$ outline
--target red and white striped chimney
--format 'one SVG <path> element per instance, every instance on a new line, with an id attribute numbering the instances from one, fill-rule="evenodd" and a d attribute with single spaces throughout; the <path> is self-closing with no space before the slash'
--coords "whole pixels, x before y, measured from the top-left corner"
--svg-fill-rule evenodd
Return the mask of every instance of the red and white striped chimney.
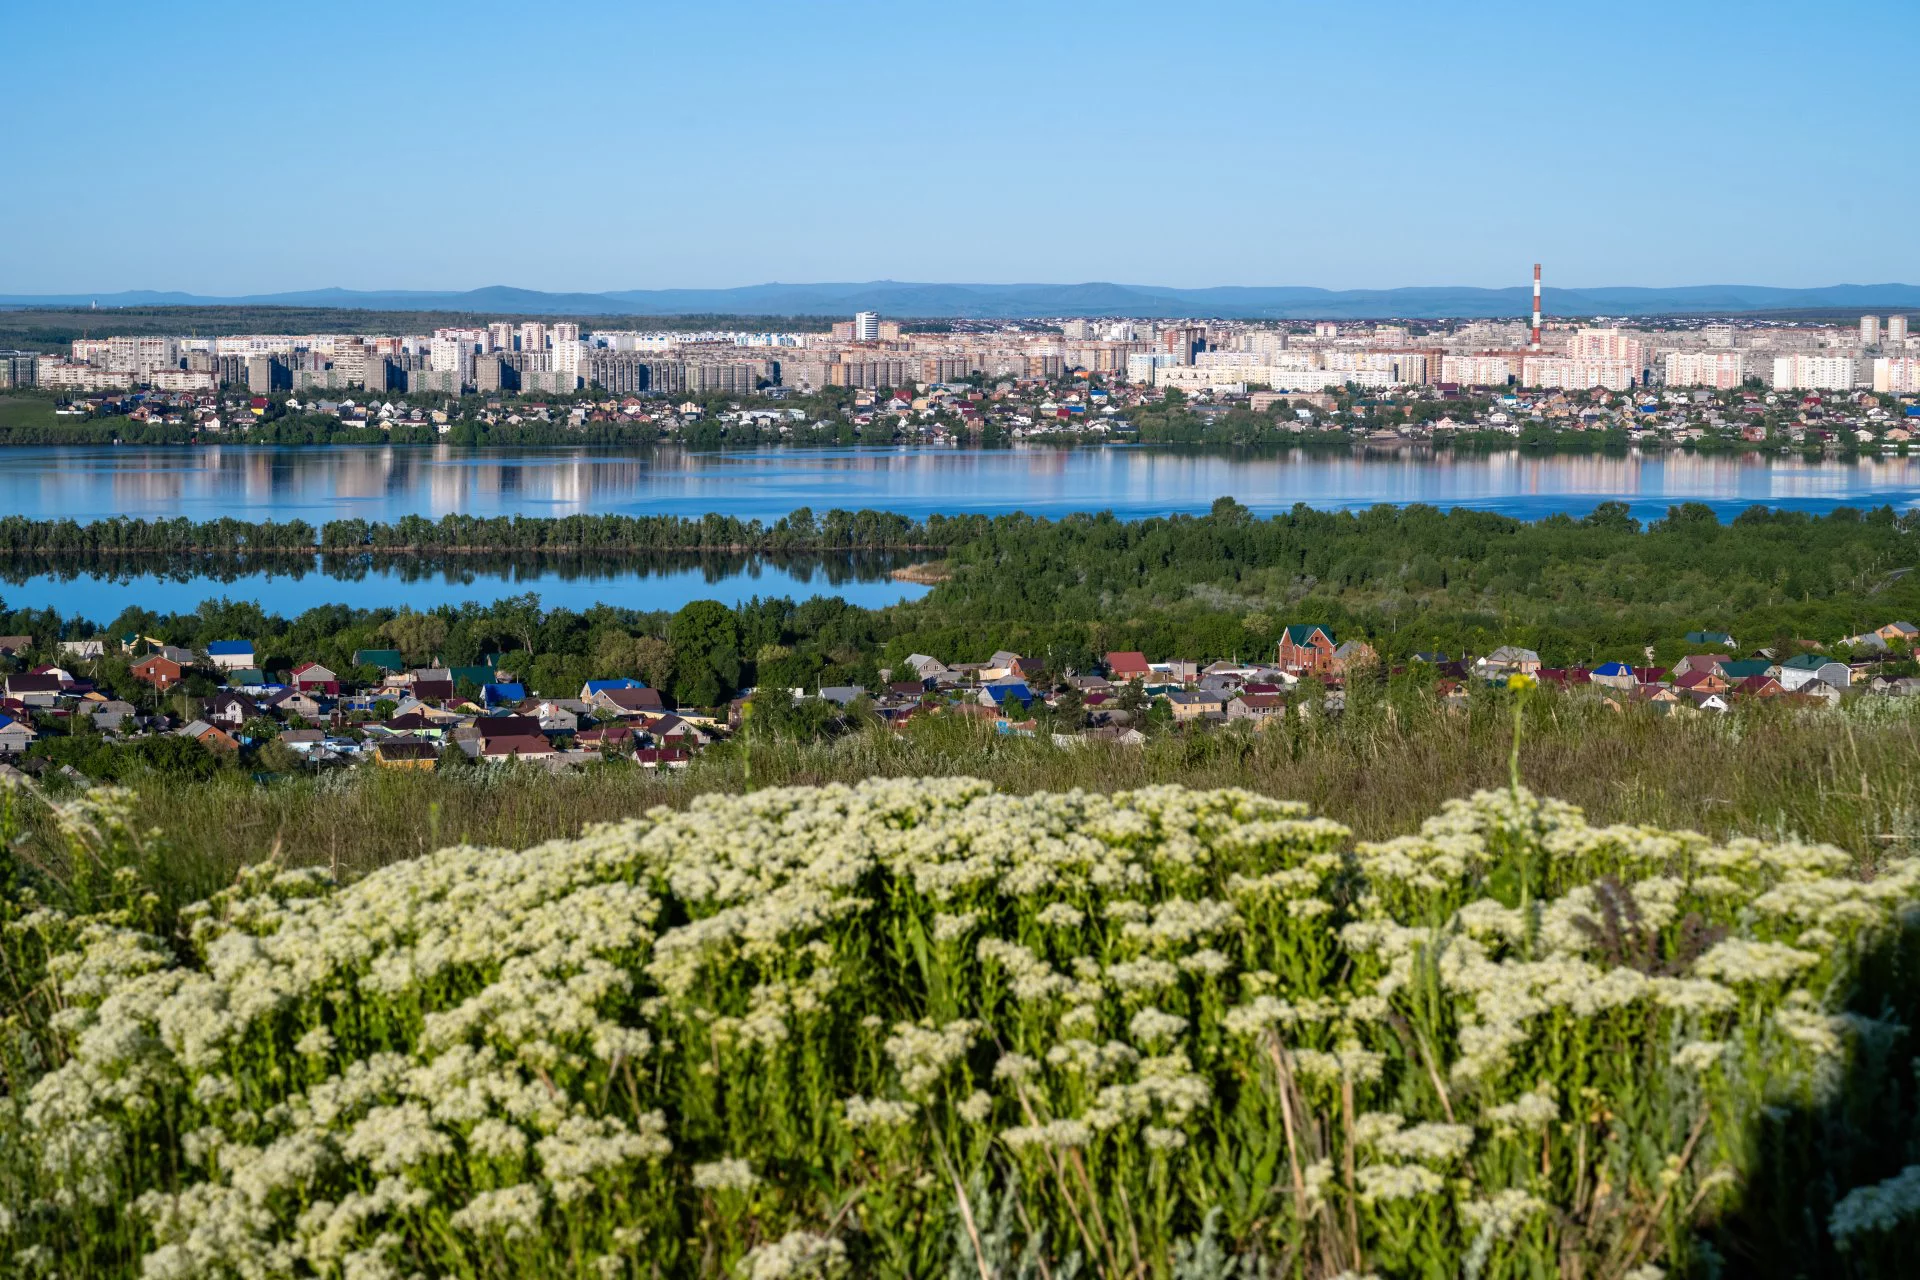
<path id="1" fill-rule="evenodd" d="M 1533 268 L 1532 318 L 1531 335 L 1531 349 L 1536 352 L 1541 350 L 1541 264 L 1536 263 Z"/>

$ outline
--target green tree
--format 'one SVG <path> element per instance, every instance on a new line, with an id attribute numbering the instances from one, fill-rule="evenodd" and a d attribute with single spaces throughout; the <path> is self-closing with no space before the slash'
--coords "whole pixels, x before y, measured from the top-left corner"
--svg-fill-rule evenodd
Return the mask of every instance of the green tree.
<path id="1" fill-rule="evenodd" d="M 738 620 L 730 609 L 714 600 L 692 601 L 671 617 L 669 634 L 674 656 L 673 694 L 680 703 L 697 706 L 715 706 L 731 697 L 737 688 L 740 671 Z"/>

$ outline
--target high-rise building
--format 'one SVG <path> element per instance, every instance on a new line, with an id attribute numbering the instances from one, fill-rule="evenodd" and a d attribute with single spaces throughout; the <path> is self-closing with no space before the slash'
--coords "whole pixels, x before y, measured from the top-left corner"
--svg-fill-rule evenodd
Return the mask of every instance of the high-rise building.
<path id="1" fill-rule="evenodd" d="M 1904 350 L 1908 337 L 1908 316 L 1902 315 L 1889 315 L 1886 319 L 1884 345 L 1896 352 Z"/>
<path id="2" fill-rule="evenodd" d="M 435 371 L 452 375 L 460 386 L 471 385 L 473 381 L 473 342 L 464 336 L 436 336 L 431 341 L 429 351 L 430 367 Z"/>
<path id="3" fill-rule="evenodd" d="M 1744 380 L 1744 358 L 1742 352 L 1729 350 L 1677 351 L 1668 353 L 1665 360 L 1665 381 L 1670 386 L 1698 386 L 1726 390 L 1738 388 Z"/>
<path id="4" fill-rule="evenodd" d="M 1878 317 L 1873 315 L 1862 315 L 1859 319 L 1859 342 L 1864 347 L 1871 347 L 1877 345 L 1879 338 L 1879 330 L 1880 322 Z"/>
<path id="5" fill-rule="evenodd" d="M 1906 357 L 1882 357 L 1874 359 L 1872 369 L 1873 389 L 1876 393 L 1901 395 L 1920 393 L 1920 358 Z"/>
<path id="6" fill-rule="evenodd" d="M 517 327 L 517 350 L 524 352 L 542 351 L 547 350 L 548 326 L 541 322 L 524 322 Z"/>
<path id="7" fill-rule="evenodd" d="M 1158 349 L 1175 358 L 1174 363 L 1182 366 L 1194 364 L 1194 358 L 1204 344 L 1206 331 L 1204 327 L 1176 325 L 1163 329 L 1158 336 Z"/>
<path id="8" fill-rule="evenodd" d="M 0 352 L 0 388 L 28 388 L 38 385 L 37 373 L 38 357 L 35 353 L 20 351 Z"/>
<path id="9" fill-rule="evenodd" d="M 880 337 L 880 319 L 878 313 L 869 311 L 862 311 L 855 314 L 853 335 L 854 340 L 861 342 L 877 342 Z"/>
<path id="10" fill-rule="evenodd" d="M 1639 339 L 1627 336 L 1619 328 L 1580 328 L 1569 342 L 1566 354 L 1570 358 L 1580 360 L 1596 360 L 1624 362 L 1638 369 L 1644 366 L 1644 345 Z"/>
<path id="11" fill-rule="evenodd" d="M 292 384 L 290 368 L 275 355 L 255 355 L 247 360 L 246 381 L 250 394 L 258 396 L 268 395 L 275 391 L 289 388 Z"/>
<path id="12" fill-rule="evenodd" d="M 573 322 L 557 322 L 549 327 L 550 337 L 555 345 L 561 342 L 578 342 L 580 338 L 580 326 Z"/>
<path id="13" fill-rule="evenodd" d="M 514 346 L 514 325 L 509 322 L 492 322 L 487 325 L 487 349 L 491 351 L 512 350 Z"/>
<path id="14" fill-rule="evenodd" d="M 1773 364 L 1773 386 L 1777 389 L 1794 390 L 1852 391 L 1856 383 L 1856 362 L 1850 357 L 1833 357 L 1797 354 L 1775 358 Z"/>

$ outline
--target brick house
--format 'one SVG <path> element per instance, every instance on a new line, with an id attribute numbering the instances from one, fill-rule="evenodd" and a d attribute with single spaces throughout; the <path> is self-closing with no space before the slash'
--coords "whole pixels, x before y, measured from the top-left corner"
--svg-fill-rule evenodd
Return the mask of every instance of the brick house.
<path id="1" fill-rule="evenodd" d="M 1293 624 L 1286 626 L 1276 648 L 1276 665 L 1291 675 L 1336 675 L 1338 663 L 1335 654 L 1338 644 L 1330 628 L 1315 624 Z"/>
<path id="2" fill-rule="evenodd" d="M 162 655 L 153 655 L 132 666 L 131 671 L 133 677 L 146 683 L 163 692 L 169 689 L 179 682 L 184 672 L 182 665 Z"/>

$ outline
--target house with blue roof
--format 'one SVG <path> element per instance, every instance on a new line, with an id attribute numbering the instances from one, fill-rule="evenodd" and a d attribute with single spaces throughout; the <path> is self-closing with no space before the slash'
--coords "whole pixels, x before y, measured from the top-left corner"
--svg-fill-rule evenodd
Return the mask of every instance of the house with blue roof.
<path id="1" fill-rule="evenodd" d="M 254 647 L 250 641 L 238 640 L 221 640 L 209 642 L 205 649 L 212 665 L 219 670 L 229 671 L 255 667 Z"/>
<path id="2" fill-rule="evenodd" d="M 524 685 L 518 682 L 487 683 L 481 690 L 483 702 L 489 706 L 516 704 L 525 700 L 527 695 Z"/>
<path id="3" fill-rule="evenodd" d="M 1001 708 L 1010 700 L 1016 701 L 1022 708 L 1029 707 L 1033 699 L 1033 695 L 1029 687 L 1024 683 L 1016 681 L 1007 681 L 982 687 L 981 696 L 981 706 Z"/>
<path id="4" fill-rule="evenodd" d="M 1593 669 L 1590 675 L 1590 683 L 1625 690 L 1631 690 L 1638 686 L 1639 680 L 1634 668 L 1629 664 L 1617 661 L 1604 663 Z"/>

